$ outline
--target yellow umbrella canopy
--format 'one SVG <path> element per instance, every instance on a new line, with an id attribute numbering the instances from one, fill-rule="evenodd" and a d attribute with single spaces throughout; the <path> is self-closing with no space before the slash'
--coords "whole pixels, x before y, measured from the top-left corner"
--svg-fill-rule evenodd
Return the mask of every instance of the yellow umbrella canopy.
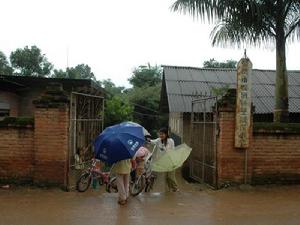
<path id="1" fill-rule="evenodd" d="M 185 144 L 182 144 L 177 146 L 173 149 L 165 152 L 160 158 L 153 162 L 152 166 L 152 170 L 156 172 L 167 172 L 172 171 L 180 167 L 181 167 L 184 162 L 188 157 L 193 149 L 189 147 L 189 146 Z"/>

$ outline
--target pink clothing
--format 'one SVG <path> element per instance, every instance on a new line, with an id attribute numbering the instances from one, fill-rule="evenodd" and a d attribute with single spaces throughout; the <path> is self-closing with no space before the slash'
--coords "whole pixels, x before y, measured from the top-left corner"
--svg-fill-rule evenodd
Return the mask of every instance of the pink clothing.
<path id="1" fill-rule="evenodd" d="M 135 157 L 139 157 L 143 158 L 144 157 L 151 152 L 146 148 L 144 147 L 140 147 L 137 151 L 135 155 Z"/>

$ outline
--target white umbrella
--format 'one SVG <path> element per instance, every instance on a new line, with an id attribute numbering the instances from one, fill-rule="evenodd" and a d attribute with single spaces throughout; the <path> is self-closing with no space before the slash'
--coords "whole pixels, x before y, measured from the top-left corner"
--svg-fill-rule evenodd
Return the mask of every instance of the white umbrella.
<path id="1" fill-rule="evenodd" d="M 139 126 L 143 127 L 144 136 L 151 136 L 149 132 L 141 125 L 137 123 L 130 121 L 125 122 L 128 123 L 129 123 L 135 126 Z"/>

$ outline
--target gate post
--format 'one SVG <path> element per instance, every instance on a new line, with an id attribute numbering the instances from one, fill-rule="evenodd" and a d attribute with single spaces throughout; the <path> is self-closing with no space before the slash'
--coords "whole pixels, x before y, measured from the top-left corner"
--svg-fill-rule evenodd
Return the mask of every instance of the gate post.
<path id="1" fill-rule="evenodd" d="M 250 135 L 250 147 L 246 149 L 236 148 L 235 145 L 235 141 L 236 103 L 236 89 L 230 89 L 227 94 L 223 97 L 219 103 L 218 111 L 219 115 L 218 119 L 219 129 L 219 134 L 217 140 L 217 153 L 218 187 L 221 188 L 227 185 L 236 184 L 242 184 L 251 180 L 251 176 L 252 170 L 251 171 L 252 163 L 251 152 L 249 151 L 251 147 L 252 139 L 252 120 L 251 118 Z"/>
<path id="2" fill-rule="evenodd" d="M 33 182 L 39 185 L 57 185 L 66 188 L 68 163 L 68 140 L 69 118 L 69 102 L 68 98 L 64 93 L 61 84 L 50 84 L 45 92 L 39 99 L 34 101 L 35 108 L 34 117 L 35 121 L 34 142 L 34 147 L 35 151 L 34 156 L 34 169 Z"/>

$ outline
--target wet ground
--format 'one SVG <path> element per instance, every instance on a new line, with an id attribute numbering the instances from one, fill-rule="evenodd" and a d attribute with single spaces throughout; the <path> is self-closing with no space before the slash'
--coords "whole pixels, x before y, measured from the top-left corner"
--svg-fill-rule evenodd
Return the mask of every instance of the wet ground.
<path id="1" fill-rule="evenodd" d="M 98 190 L 89 189 L 86 193 L 68 192 L 64 192 L 58 189 L 43 189 L 24 187 L 20 188 L 0 189 L 0 225 L 97 225 L 101 224 L 106 225 L 154 225 L 158 224 L 169 225 L 243 225 L 300 225 L 300 186 L 268 186 L 241 189 L 237 188 L 226 189 L 215 191 L 200 187 L 199 185 L 190 185 L 180 181 L 181 191 L 176 193 L 158 192 L 158 190 L 164 188 L 158 184 L 152 193 L 143 194 L 130 199 L 126 206 L 119 206 L 117 203 L 117 194 L 103 193 L 103 186 Z"/>

